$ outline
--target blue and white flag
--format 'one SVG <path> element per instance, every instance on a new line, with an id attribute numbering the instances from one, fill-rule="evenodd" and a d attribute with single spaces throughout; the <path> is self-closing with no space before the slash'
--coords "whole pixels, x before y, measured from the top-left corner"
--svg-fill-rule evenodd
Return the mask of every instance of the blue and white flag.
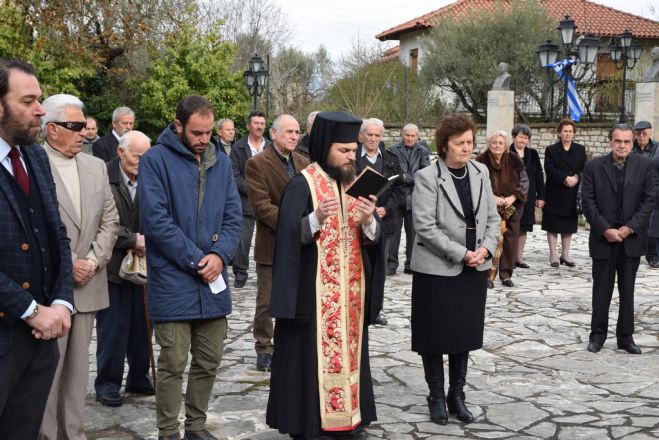
<path id="1" fill-rule="evenodd" d="M 568 89 L 567 94 L 568 106 L 571 119 L 578 122 L 581 116 L 584 112 L 579 102 L 575 84 L 572 77 L 570 77 L 567 85 Z M 561 60 L 553 64 L 549 64 L 548 67 L 552 67 L 564 82 L 564 74 L 563 70 L 565 66 L 577 63 L 577 60 L 569 59 Z"/>

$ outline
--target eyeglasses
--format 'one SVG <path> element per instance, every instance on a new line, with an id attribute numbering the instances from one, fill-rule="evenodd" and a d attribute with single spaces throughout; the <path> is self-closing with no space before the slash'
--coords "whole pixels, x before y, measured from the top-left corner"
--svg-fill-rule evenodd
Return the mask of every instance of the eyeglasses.
<path id="1" fill-rule="evenodd" d="M 75 132 L 79 132 L 85 128 L 87 124 L 86 121 L 73 121 L 63 122 L 49 121 L 54 124 Z"/>

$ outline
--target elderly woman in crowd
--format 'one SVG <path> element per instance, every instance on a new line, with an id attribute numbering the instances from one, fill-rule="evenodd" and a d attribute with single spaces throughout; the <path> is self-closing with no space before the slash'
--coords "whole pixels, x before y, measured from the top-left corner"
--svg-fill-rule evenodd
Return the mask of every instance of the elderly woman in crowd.
<path id="1" fill-rule="evenodd" d="M 505 223 L 506 229 L 503 238 L 499 268 L 499 275 L 503 285 L 509 287 L 513 287 L 512 275 L 515 265 L 520 224 L 529 185 L 527 174 L 522 161 L 517 155 L 511 154 L 508 150 L 508 136 L 506 131 L 498 131 L 487 138 L 487 150 L 479 155 L 476 160 L 486 165 L 489 171 L 489 175 L 498 211 Z M 493 287 L 491 280 L 488 287 Z M 491 279 L 496 275 L 492 274 Z"/>
<path id="2" fill-rule="evenodd" d="M 529 126 L 525 124 L 519 124 L 512 129 L 513 142 L 510 147 L 510 152 L 516 154 L 522 159 L 528 178 L 529 185 L 525 204 L 520 220 L 519 234 L 515 262 L 515 267 L 525 268 L 529 268 L 524 259 L 524 249 L 528 232 L 532 232 L 535 222 L 535 207 L 543 208 L 545 201 L 545 189 L 543 171 L 538 152 L 534 149 L 528 146 L 531 138 L 531 130 Z"/>
<path id="3" fill-rule="evenodd" d="M 466 379 L 469 351 L 482 348 L 483 338 L 487 275 L 496 246 L 499 229 L 499 218 L 487 168 L 483 165 L 470 160 L 473 151 L 476 128 L 472 120 L 464 115 L 447 115 L 440 120 L 435 135 L 439 158 L 436 163 L 417 172 L 413 197 L 413 217 L 416 234 L 411 263 L 413 273 L 412 294 L 412 350 L 421 355 L 429 391 L 427 400 L 432 421 L 439 424 L 447 424 L 447 404 L 449 412 L 465 423 L 473 422 L 473 416 L 465 405 L 464 387 Z M 449 389 L 445 398 L 444 385 L 443 354 L 449 354 Z"/>
<path id="4" fill-rule="evenodd" d="M 580 179 L 586 160 L 585 147 L 572 141 L 576 131 L 576 125 L 571 119 L 561 119 L 556 131 L 560 140 L 546 148 L 544 165 L 546 176 L 545 192 L 546 194 L 545 205 L 543 209 L 542 230 L 546 230 L 550 253 L 550 266 L 559 268 L 559 262 L 569 267 L 575 266 L 569 255 L 572 234 L 577 231 L 578 224 L 577 199 Z M 561 242 L 562 246 L 560 260 L 557 256 L 557 235 L 561 233 Z"/>

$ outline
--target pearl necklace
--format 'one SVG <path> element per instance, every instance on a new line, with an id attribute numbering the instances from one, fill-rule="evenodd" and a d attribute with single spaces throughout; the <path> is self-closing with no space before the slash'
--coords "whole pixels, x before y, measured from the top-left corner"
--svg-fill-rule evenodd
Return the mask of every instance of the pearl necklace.
<path id="1" fill-rule="evenodd" d="M 464 174 L 460 177 L 456 176 L 449 168 L 449 172 L 455 179 L 460 180 L 466 177 L 467 173 L 467 169 L 465 165 L 464 167 Z"/>

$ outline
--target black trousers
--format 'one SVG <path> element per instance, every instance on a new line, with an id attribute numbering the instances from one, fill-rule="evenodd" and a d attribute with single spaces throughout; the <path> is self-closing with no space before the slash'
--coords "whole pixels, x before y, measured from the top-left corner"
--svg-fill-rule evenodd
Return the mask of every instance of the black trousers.
<path id="1" fill-rule="evenodd" d="M 233 272 L 236 279 L 247 279 L 248 275 L 247 273 L 249 266 L 249 255 L 255 223 L 255 220 L 253 216 L 249 216 L 243 215 L 242 220 L 242 227 L 239 245 L 233 258 L 232 261 Z"/>
<path id="2" fill-rule="evenodd" d="M 402 233 L 401 229 L 404 224 L 406 237 L 405 258 L 404 268 L 409 269 L 414 244 L 415 234 L 412 215 L 412 211 L 403 210 L 398 212 L 397 220 L 397 224 L 394 232 L 391 236 L 388 248 L 388 257 L 387 268 L 392 271 L 395 271 L 399 265 L 398 253 L 400 244 L 401 233 Z"/>
<path id="3" fill-rule="evenodd" d="M 97 361 L 97 376 L 95 380 L 95 389 L 97 394 L 119 393 L 123 380 L 125 359 L 127 358 L 129 368 L 126 380 L 126 388 L 152 388 L 153 384 L 149 373 L 150 359 L 148 348 L 147 330 L 144 311 L 143 287 L 124 280 L 121 284 L 108 282 L 110 306 L 96 313 L 97 343 L 96 357 Z"/>
<path id="4" fill-rule="evenodd" d="M 56 340 L 43 341 L 34 338 L 28 325 L 20 320 L 13 325 L 20 327 L 18 332 L 13 333 L 12 346 L 8 352 L 0 357 L 0 437 L 5 440 L 29 440 L 37 438 L 55 373 L 59 359 L 59 350 Z"/>
<path id="5" fill-rule="evenodd" d="M 620 304 L 616 329 L 616 336 L 618 341 L 624 341 L 632 337 L 634 330 L 634 293 L 636 273 L 639 266 L 640 257 L 628 257 L 625 252 L 623 243 L 611 244 L 611 252 L 608 259 L 594 259 L 592 267 L 593 282 L 592 297 L 592 312 L 590 341 L 604 342 L 607 337 L 609 311 L 616 275 L 618 280 L 619 304 Z"/>

